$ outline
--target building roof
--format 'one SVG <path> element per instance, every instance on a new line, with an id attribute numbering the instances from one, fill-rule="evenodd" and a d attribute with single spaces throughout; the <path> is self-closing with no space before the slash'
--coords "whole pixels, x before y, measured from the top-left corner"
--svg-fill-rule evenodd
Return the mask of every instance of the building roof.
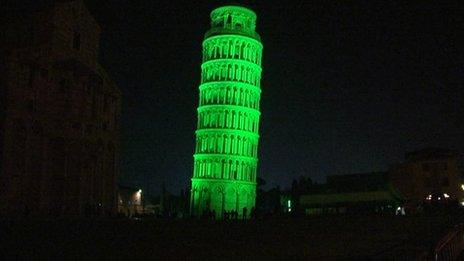
<path id="1" fill-rule="evenodd" d="M 401 201 L 403 198 L 400 193 L 396 190 L 388 180 L 385 172 L 374 172 L 370 173 L 360 173 L 344 175 L 333 175 L 327 177 L 327 183 L 325 184 L 314 186 L 319 189 L 311 190 L 300 196 L 300 204 L 305 205 L 315 205 L 319 206 L 324 205 L 336 205 L 351 204 L 363 202 L 382 202 Z"/>
<path id="2" fill-rule="evenodd" d="M 439 148 L 429 147 L 427 148 L 422 149 L 412 152 L 406 153 L 405 158 L 407 161 L 418 161 L 427 160 L 442 159 L 455 157 L 457 156 L 457 152 L 453 151 L 454 150 Z"/>
<path id="3" fill-rule="evenodd" d="M 241 4 L 233 4 L 229 5 L 226 5 L 215 8 L 211 13 L 211 18 L 212 18 L 219 13 L 221 13 L 227 11 L 227 10 L 232 11 L 239 12 L 243 14 L 251 17 L 255 19 L 256 19 L 257 15 L 256 14 L 252 9 Z"/>
<path id="4" fill-rule="evenodd" d="M 379 202 L 397 201 L 401 199 L 396 196 L 389 190 L 382 190 L 380 191 L 370 191 L 364 192 L 346 193 L 326 194 L 322 194 L 304 195 L 300 197 L 300 204 L 305 205 L 332 205 L 352 203 Z"/>

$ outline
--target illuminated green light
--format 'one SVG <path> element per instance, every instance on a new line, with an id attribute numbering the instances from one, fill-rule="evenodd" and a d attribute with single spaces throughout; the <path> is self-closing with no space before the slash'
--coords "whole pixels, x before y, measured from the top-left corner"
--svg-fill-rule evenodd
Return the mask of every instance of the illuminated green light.
<path id="1" fill-rule="evenodd" d="M 248 217 L 255 206 L 257 165 L 258 161 L 259 122 L 260 118 L 259 106 L 261 92 L 260 85 L 262 69 L 261 64 L 263 46 L 260 41 L 259 34 L 255 32 L 256 22 L 256 14 L 251 10 L 243 7 L 233 6 L 224 6 L 213 10 L 211 14 L 211 28 L 206 34 L 202 45 L 203 49 L 203 58 L 199 98 L 198 115 L 192 184 L 190 208 L 192 215 L 200 216 L 206 212 L 214 212 L 217 218 L 222 218 L 224 212 L 236 211 L 241 219 L 244 214 Z"/>
<path id="2" fill-rule="evenodd" d="M 291 207 L 291 200 L 288 200 L 287 203 L 288 208 L 290 209 Z"/>

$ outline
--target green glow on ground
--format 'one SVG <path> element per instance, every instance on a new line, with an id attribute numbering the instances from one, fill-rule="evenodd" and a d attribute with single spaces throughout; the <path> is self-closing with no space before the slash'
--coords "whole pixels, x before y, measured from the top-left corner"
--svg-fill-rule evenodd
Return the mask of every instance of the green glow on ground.
<path id="1" fill-rule="evenodd" d="M 206 211 L 211 211 L 215 213 L 216 218 L 222 218 L 224 212 L 236 211 L 241 219 L 245 213 L 248 217 L 255 206 L 258 144 L 259 136 L 259 122 L 260 116 L 259 107 L 261 91 L 260 87 L 261 73 L 262 46 L 259 35 L 255 32 L 256 22 L 256 14 L 251 10 L 243 7 L 233 6 L 224 6 L 211 11 L 211 28 L 205 35 L 203 43 L 203 58 L 200 90 L 199 97 L 198 119 L 194 160 L 190 208 L 193 215 L 200 216 Z"/>

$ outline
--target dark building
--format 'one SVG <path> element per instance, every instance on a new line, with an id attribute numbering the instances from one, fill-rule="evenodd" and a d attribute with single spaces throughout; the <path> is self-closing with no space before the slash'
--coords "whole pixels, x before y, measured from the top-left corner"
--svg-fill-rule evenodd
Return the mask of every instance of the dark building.
<path id="1" fill-rule="evenodd" d="M 185 217 L 189 216 L 189 207 L 190 207 L 189 203 L 190 195 L 189 190 L 181 190 L 179 195 L 175 195 L 166 190 L 163 185 L 163 189 L 158 201 L 160 208 L 159 214 L 164 217 L 169 217 L 173 218 L 178 217 Z"/>
<path id="2" fill-rule="evenodd" d="M 404 162 L 393 166 L 389 172 L 389 178 L 397 189 L 410 201 L 421 202 L 425 200 L 430 200 L 433 196 L 442 199 L 447 198 L 460 201 L 464 201 L 464 196 L 462 183 L 458 166 L 458 154 L 452 150 L 436 148 L 427 148 L 413 152 L 407 153 Z"/>
<path id="3" fill-rule="evenodd" d="M 101 29 L 81 0 L 74 1 L 61 1 L 43 6 L 2 10 L 0 26 L 0 205 L 1 215 L 17 215 L 52 216 L 93 214 L 98 215 L 115 213 L 117 208 L 116 181 L 119 171 L 119 124 L 121 95 L 120 91 L 97 60 Z"/>
<path id="4" fill-rule="evenodd" d="M 298 206 L 299 210 L 309 215 L 313 214 L 336 213 L 395 213 L 398 206 L 402 205 L 403 198 L 396 190 L 389 181 L 387 173 L 381 172 L 375 172 L 373 173 L 364 173 L 344 175 L 337 175 L 327 176 L 327 184 L 314 185 L 308 188 L 308 190 L 300 193 L 293 203 L 285 203 L 290 206 L 293 204 Z"/>

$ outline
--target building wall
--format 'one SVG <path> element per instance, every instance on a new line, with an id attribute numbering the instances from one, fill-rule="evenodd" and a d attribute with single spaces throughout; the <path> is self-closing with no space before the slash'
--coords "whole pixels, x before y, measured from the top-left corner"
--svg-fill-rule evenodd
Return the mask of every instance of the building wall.
<path id="1" fill-rule="evenodd" d="M 6 88 L 1 86 L 5 86 L 5 75 L 4 73 L 0 73 L 0 174 L 3 173 L 4 163 L 4 149 L 5 151 L 4 144 L 4 137 L 6 110 Z M 0 60 L 0 72 L 4 72 L 6 69 L 6 65 L 4 60 Z M 0 55 L 2 55 L 1 51 Z"/>
<path id="2" fill-rule="evenodd" d="M 419 155 L 416 157 L 408 159 L 403 163 L 397 165 L 391 168 L 389 175 L 394 185 L 406 198 L 420 201 L 425 200 L 427 196 L 435 193 L 440 194 L 446 193 L 453 199 L 463 200 L 463 191 L 461 187 L 461 183 L 457 163 L 457 155 L 450 153 L 437 153 L 432 154 L 428 153 L 422 157 Z"/>
<path id="3" fill-rule="evenodd" d="M 0 197 L 2 214 L 9 215 L 26 214 L 44 216 L 107 214 L 116 213 L 116 181 L 119 171 L 119 122 L 121 93 L 117 87 L 97 61 L 100 28 L 80 0 L 57 4 L 36 12 L 24 19 L 18 20 L 10 18 L 12 26 L 4 29 L 16 32 L 17 28 L 25 28 L 25 34 L 16 38 L 8 38 L 0 44 L 2 52 L 9 54 L 1 58 L 6 68 L 2 78 L 6 101 L 6 109 L 3 128 L 3 169 L 0 176 L 1 186 Z"/>

